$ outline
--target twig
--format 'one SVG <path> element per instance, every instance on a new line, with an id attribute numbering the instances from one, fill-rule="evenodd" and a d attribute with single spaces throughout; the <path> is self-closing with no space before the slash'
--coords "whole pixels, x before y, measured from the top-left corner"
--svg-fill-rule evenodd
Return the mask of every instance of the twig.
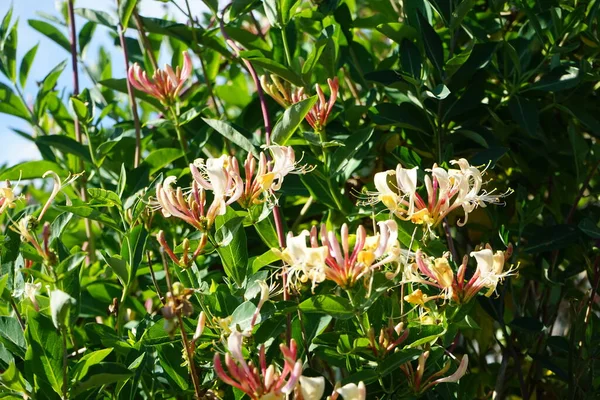
<path id="1" fill-rule="evenodd" d="M 133 12 L 133 16 L 135 20 L 137 29 L 139 33 L 139 36 L 142 42 L 143 46 L 146 50 L 154 71 L 158 70 L 158 65 L 155 57 L 150 43 L 146 35 L 144 27 L 141 19 L 138 13 L 136 8 Z"/>
<path id="2" fill-rule="evenodd" d="M 200 61 L 201 66 L 204 77 L 205 83 L 213 104 L 215 108 L 216 115 L 220 118 L 221 114 L 219 110 L 217 101 L 214 92 L 212 83 L 208 77 L 207 72 L 206 65 L 203 58 L 201 54 L 202 50 L 198 44 L 197 35 L 195 29 L 195 22 L 192 16 L 191 8 L 190 8 L 188 0 L 185 0 L 185 2 L 190 23 L 190 27 L 192 32 L 192 37 L 195 49 L 197 49 L 196 53 Z"/>
<path id="3" fill-rule="evenodd" d="M 79 83 L 77 57 L 78 57 L 77 46 L 77 38 L 74 11 L 73 0 L 68 0 L 68 12 L 70 31 L 70 45 L 73 80 L 73 95 L 75 96 L 79 95 Z M 90 220 L 85 217 L 84 223 L 89 249 L 89 259 L 90 263 L 93 263 L 95 259 L 95 244 Z M 83 141 L 81 132 L 81 128 L 77 116 L 74 116 L 74 122 L 75 136 L 78 143 L 83 145 Z M 81 177 L 81 185 L 80 194 L 83 201 L 87 202 L 88 199 L 86 185 L 86 177 L 85 174 Z M 79 160 L 80 170 L 84 171 L 84 161 L 81 157 Z M 88 137 L 88 143 L 90 140 L 89 135 Z M 94 157 L 92 153 L 90 157 Z"/>
<path id="4" fill-rule="evenodd" d="M 136 140 L 134 160 L 134 169 L 139 166 L 141 159 L 141 131 L 139 118 L 136 103 L 135 95 L 131 84 L 127 78 L 126 80 L 127 88 L 135 130 Z M 129 60 L 124 33 L 124 28 L 119 21 L 118 27 L 120 42 L 123 51 L 126 73 L 129 66 Z M 116 0 L 117 6 L 119 6 L 120 0 Z"/>
<path id="5" fill-rule="evenodd" d="M 164 297 L 161 292 L 156 279 L 150 254 L 150 252 L 147 252 L 147 259 L 152 281 L 159 297 L 159 299 L 163 305 L 165 304 L 164 299 Z"/>

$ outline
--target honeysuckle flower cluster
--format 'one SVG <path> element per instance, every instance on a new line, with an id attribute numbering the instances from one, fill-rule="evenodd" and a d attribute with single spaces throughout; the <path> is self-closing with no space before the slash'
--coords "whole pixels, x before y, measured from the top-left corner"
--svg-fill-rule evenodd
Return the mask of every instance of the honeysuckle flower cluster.
<path id="1" fill-rule="evenodd" d="M 315 88 L 318 98 L 317 102 L 306 116 L 306 120 L 315 131 L 320 131 L 325 128 L 329 116 L 337 99 L 339 91 L 339 86 L 338 77 L 326 80 L 331 93 L 328 100 L 320 86 L 316 83 Z M 270 75 L 271 84 L 266 76 L 261 76 L 261 85 L 264 91 L 285 108 L 309 98 L 303 87 L 293 89 L 289 83 L 283 81 L 274 75 Z"/>
<path id="2" fill-rule="evenodd" d="M 426 367 L 426 362 L 430 354 L 429 349 L 420 355 L 417 361 L 417 368 L 414 368 L 410 362 L 403 364 L 400 368 L 407 377 L 409 385 L 415 394 L 419 394 L 436 385 L 442 383 L 449 383 L 456 382 L 465 375 L 468 365 L 468 355 L 465 354 L 462 358 L 458 367 L 454 373 L 445 377 L 442 376 L 451 368 L 451 362 L 447 362 L 442 369 L 425 378 L 424 379 L 424 374 Z"/>
<path id="3" fill-rule="evenodd" d="M 276 202 L 274 192 L 280 189 L 285 176 L 291 173 L 305 173 L 308 169 L 297 164 L 293 148 L 284 146 L 268 146 L 272 158 L 269 162 L 265 153 L 261 152 L 259 156 L 258 166 L 255 158 L 249 154 L 244 164 L 245 175 L 242 177 L 237 159 L 232 156 L 223 155 L 219 158 L 197 159 L 190 166 L 193 179 L 191 189 L 185 189 L 175 186 L 176 178 L 172 176 L 168 177 L 156 186 L 156 200 L 151 203 L 156 207 L 160 209 L 165 217 L 175 217 L 183 220 L 197 229 L 204 232 L 210 230 L 217 216 L 225 214 L 227 206 L 236 202 L 245 208 L 265 202 Z M 206 208 L 206 191 L 210 191 L 213 196 L 212 204 Z"/>
<path id="4" fill-rule="evenodd" d="M 417 192 L 418 184 L 417 178 L 418 166 L 407 170 L 399 164 L 395 170 L 388 170 L 375 174 L 374 181 L 376 191 L 369 194 L 369 204 L 381 202 L 398 218 L 422 225 L 432 234 L 434 228 L 438 226 L 449 213 L 459 208 L 464 210 L 464 220 L 456 222 L 460 227 L 467 223 L 469 213 L 479 206 L 484 207 L 489 203 L 494 204 L 502 204 L 501 199 L 513 191 L 509 191 L 499 194 L 494 194 L 494 190 L 487 192 L 483 187 L 483 177 L 487 168 L 482 170 L 469 164 L 466 159 L 452 160 L 450 164 L 460 167 L 445 169 L 435 165 L 431 169 L 427 169 L 424 180 L 427 196 L 423 197 Z M 390 182 L 389 177 L 395 178 Z"/>
<path id="5" fill-rule="evenodd" d="M 265 152 L 261 152 L 257 161 L 250 153 L 244 164 L 244 179 L 240 171 L 239 165 L 236 157 L 224 155 L 218 158 L 211 158 L 207 160 L 197 159 L 189 166 L 195 183 L 202 188 L 212 191 L 214 198 L 211 208 L 214 207 L 216 216 L 224 214 L 227 206 L 236 202 L 245 209 L 265 202 L 274 203 L 276 200 L 274 192 L 280 190 L 284 177 L 289 174 L 304 174 L 310 169 L 300 165 L 295 159 L 295 154 L 292 147 L 286 146 L 269 146 L 270 162 Z"/>
<path id="6" fill-rule="evenodd" d="M 157 240 L 169 258 L 177 265 L 185 269 L 191 266 L 192 262 L 198 257 L 204 248 L 208 241 L 208 236 L 204 233 L 198 242 L 196 250 L 192 253 L 190 251 L 190 239 L 185 238 L 181 244 L 182 252 L 181 257 L 177 257 L 171 247 L 168 243 L 165 237 L 164 231 L 161 230 L 157 235 Z"/>
<path id="7" fill-rule="evenodd" d="M 56 260 L 55 254 L 50 248 L 49 240 L 50 236 L 50 224 L 47 222 L 43 224 L 42 239 L 41 244 L 35 231 L 37 229 L 45 214 L 52 204 L 57 196 L 62 190 L 66 186 L 74 182 L 81 174 L 70 175 L 62 182 L 60 178 L 54 171 L 49 170 L 42 175 L 42 179 L 51 176 L 53 180 L 53 188 L 51 194 L 42 208 L 38 216 L 28 215 L 23 216 L 19 221 L 10 226 L 12 230 L 20 234 L 21 241 L 30 243 L 34 248 L 38 254 L 49 265 L 53 264 Z M 71 203 L 67 196 L 67 204 Z M 14 193 L 12 198 L 14 202 Z"/>
<path id="8" fill-rule="evenodd" d="M 183 51 L 183 66 L 175 69 L 169 65 L 165 65 L 164 69 L 157 69 L 150 80 L 146 72 L 142 70 L 138 63 L 131 65 L 128 70 L 128 78 L 132 86 L 139 90 L 148 94 L 158 99 L 166 106 L 172 105 L 175 101 L 184 85 L 191 75 L 192 71 L 192 63 L 188 51 Z"/>
<path id="9" fill-rule="evenodd" d="M 368 337 L 371 349 L 376 357 L 390 353 L 398 346 L 402 344 L 408 337 L 409 333 L 409 329 L 404 327 L 404 321 L 394 325 L 391 319 L 389 319 L 388 326 L 381 329 L 379 334 L 376 338 L 375 331 L 372 327 L 368 333 Z"/>
<path id="10" fill-rule="evenodd" d="M 234 330 L 230 335 L 227 342 L 228 351 L 225 355 L 225 363 L 226 371 L 222 364 L 220 354 L 216 353 L 214 357 L 214 364 L 216 373 L 223 382 L 244 392 L 253 400 L 282 400 L 294 391 L 302 373 L 302 362 L 297 359 L 297 347 L 296 343 L 292 338 L 289 347 L 281 343 L 280 348 L 284 363 L 281 371 L 274 365 L 266 365 L 266 351 L 264 345 L 261 346 L 259 354 L 259 363 L 256 367 L 251 361 L 246 363 L 242 349 L 244 335 Z"/>
<path id="11" fill-rule="evenodd" d="M 512 245 L 505 251 L 493 251 L 488 244 L 486 247 L 480 250 L 471 252 L 470 255 L 476 259 L 477 267 L 472 277 L 465 284 L 465 279 L 468 257 L 464 257 L 462 263 L 455 274 L 450 265 L 447 253 L 438 258 L 428 257 L 419 249 L 415 258 L 415 263 L 406 266 L 404 272 L 404 281 L 424 284 L 438 288 L 442 292 L 437 296 L 427 296 L 418 288 L 404 298 L 406 302 L 424 307 L 427 302 L 438 298 L 451 299 L 458 303 L 466 303 L 482 290 L 487 289 L 485 295 L 489 297 L 495 291 L 497 286 L 506 277 L 514 274 L 516 268 L 512 267 L 504 271 L 505 260 L 512 254 Z"/>
<path id="12" fill-rule="evenodd" d="M 311 281 L 313 292 L 317 284 L 327 280 L 331 280 L 344 289 L 350 289 L 363 277 L 368 275 L 381 266 L 397 262 L 400 256 L 400 246 L 397 239 L 397 225 L 393 220 L 378 223 L 378 230 L 373 236 L 367 236 L 366 230 L 361 224 L 356 231 L 354 247 L 350 249 L 349 227 L 345 223 L 341 229 L 341 247 L 335 231 L 328 231 L 325 225 L 321 225 L 320 234 L 320 246 L 316 225 L 312 228 L 310 232 L 305 230 L 295 237 L 291 232 L 287 237 L 286 248 L 281 252 L 277 249 L 273 249 L 289 266 L 289 275 L 291 284 Z M 310 246 L 306 245 L 309 238 Z"/>

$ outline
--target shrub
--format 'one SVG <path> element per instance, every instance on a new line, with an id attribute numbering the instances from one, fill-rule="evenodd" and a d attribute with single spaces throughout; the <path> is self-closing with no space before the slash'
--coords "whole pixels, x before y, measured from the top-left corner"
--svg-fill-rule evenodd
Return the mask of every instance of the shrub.
<path id="1" fill-rule="evenodd" d="M 0 391 L 8 398 L 195 398 L 252 399 L 541 398 L 590 398 L 597 394 L 598 286 L 600 281 L 597 173 L 599 165 L 597 105 L 598 2 L 594 1 L 297 1 L 205 1 L 206 13 L 193 15 L 186 0 L 174 1 L 188 23 L 144 17 L 144 2 L 117 0 L 113 10 L 74 9 L 70 0 L 59 2 L 59 15 L 28 21 L 31 28 L 62 47 L 71 60 L 53 67 L 39 84 L 30 105 L 24 94 L 30 71 L 43 65 L 35 59 L 37 46 L 18 58 L 17 19 L 9 10 L 0 27 L 0 111 L 27 121 L 31 129 L 16 132 L 37 145 L 41 159 L 0 168 L 1 277 L 0 282 Z M 97 26 L 107 26 L 116 48 L 93 47 Z M 56 87 L 60 75 L 73 75 L 73 87 Z M 125 60 L 127 71 L 112 67 L 115 54 Z"/>

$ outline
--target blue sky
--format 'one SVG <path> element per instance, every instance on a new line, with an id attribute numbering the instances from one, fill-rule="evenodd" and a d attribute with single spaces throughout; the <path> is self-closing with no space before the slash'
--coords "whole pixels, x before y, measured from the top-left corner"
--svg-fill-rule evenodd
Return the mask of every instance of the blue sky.
<path id="1" fill-rule="evenodd" d="M 36 12 L 58 15 L 54 0 L 16 0 L 12 2 L 13 10 L 13 22 L 19 17 L 18 34 L 18 61 L 22 58 L 25 53 L 36 44 L 40 43 L 25 89 L 25 97 L 30 102 L 37 92 L 36 82 L 41 80 L 52 68 L 71 56 L 65 50 L 29 26 L 27 20 L 32 19 L 42 19 Z M 0 146 L 0 164 L 6 163 L 12 165 L 22 161 L 41 158 L 34 144 L 12 132 L 11 128 L 19 129 L 29 133 L 31 129 L 27 123 L 15 117 L 0 113 L 0 134 L 2 146 Z M 125 70 L 122 53 L 114 49 L 107 28 L 98 26 L 85 56 L 86 60 L 93 61 L 100 46 L 104 45 L 106 49 L 112 51 L 113 73 L 114 77 L 125 77 Z M 168 6 L 156 0 L 139 0 L 140 15 L 152 17 L 162 17 L 166 10 L 171 17 L 179 21 L 185 22 L 185 16 L 172 5 Z M 116 8 L 114 0 L 77 0 L 75 8 L 90 8 L 115 13 Z M 59 88 L 66 87 L 69 93 L 72 89 L 72 75 L 69 63 L 58 83 Z M 197 13 L 206 9 L 200 0 L 190 0 L 192 12 Z M 11 2 L 7 0 L 0 0 L 0 18 L 3 18 L 11 6 Z M 80 71 L 80 89 L 87 87 L 92 83 Z M 78 30 L 86 22 L 79 16 L 76 20 Z M 0 81 L 12 86 L 2 75 Z M 62 28 L 63 32 L 68 37 L 66 28 Z M 184 6 L 183 1 L 178 0 L 178 4 Z"/>

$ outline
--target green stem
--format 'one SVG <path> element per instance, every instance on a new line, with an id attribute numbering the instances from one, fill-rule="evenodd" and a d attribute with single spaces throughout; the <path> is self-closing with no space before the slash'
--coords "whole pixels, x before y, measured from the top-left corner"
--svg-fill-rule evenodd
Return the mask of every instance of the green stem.
<path id="1" fill-rule="evenodd" d="M 281 33 L 283 42 L 284 48 L 287 64 L 291 67 L 292 64 L 288 41 L 286 32 L 285 27 L 281 29 Z"/>
<path id="2" fill-rule="evenodd" d="M 177 114 L 172 106 L 170 105 L 169 110 L 171 114 L 172 122 L 174 123 L 177 136 L 181 149 L 183 153 L 186 164 L 189 164 L 188 155 L 187 157 L 188 148 L 187 144 L 185 140 L 185 137 L 181 128 Z"/>
<path id="3" fill-rule="evenodd" d="M 63 350 L 63 362 L 62 367 L 63 371 L 62 394 L 62 399 L 68 399 L 68 379 L 67 368 L 68 364 L 67 355 L 67 338 L 66 329 L 63 327 L 61 331 Z"/>

